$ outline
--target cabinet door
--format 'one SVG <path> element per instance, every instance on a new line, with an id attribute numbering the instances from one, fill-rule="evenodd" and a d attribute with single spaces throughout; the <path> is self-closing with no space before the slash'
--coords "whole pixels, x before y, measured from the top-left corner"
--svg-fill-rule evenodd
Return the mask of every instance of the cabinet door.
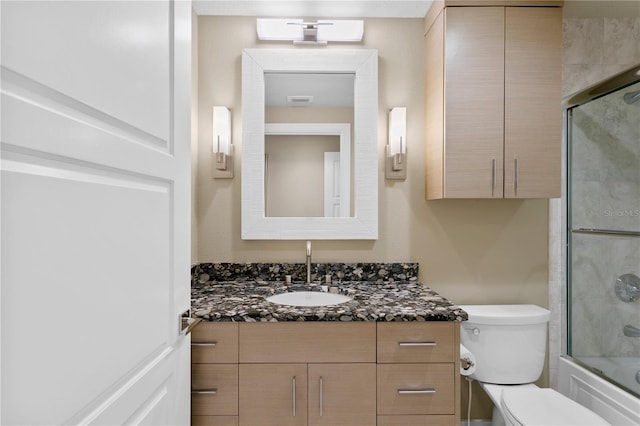
<path id="1" fill-rule="evenodd" d="M 321 425 L 354 425 L 363 426 L 376 424 L 376 365 L 372 363 L 368 364 L 309 364 L 308 369 L 308 417 L 310 426 Z"/>
<path id="2" fill-rule="evenodd" d="M 192 333 L 191 345 L 192 363 L 238 363 L 238 323 L 212 322 L 203 322 L 196 326 Z"/>
<path id="3" fill-rule="evenodd" d="M 228 416 L 236 416 L 238 413 L 238 364 L 192 364 L 192 382 L 191 386 L 192 390 L 192 416 L 211 416 L 215 415 Z"/>
<path id="4" fill-rule="evenodd" d="M 377 340 L 377 360 L 379 364 L 386 363 L 414 363 L 437 362 L 451 362 L 456 359 L 458 345 L 455 340 L 456 329 L 460 327 L 458 322 L 382 322 L 377 324 L 378 335 Z"/>
<path id="5" fill-rule="evenodd" d="M 379 415 L 456 415 L 456 392 L 454 363 L 416 363 L 414 364 L 377 364 L 377 410 Z"/>
<path id="6" fill-rule="evenodd" d="M 561 174 L 561 84 L 562 8 L 506 7 L 505 59 L 505 186 L 505 198 L 551 198 L 560 196 Z"/>
<path id="7" fill-rule="evenodd" d="M 244 426 L 303 426 L 307 424 L 307 364 L 239 364 L 239 425 Z"/>
<path id="8" fill-rule="evenodd" d="M 444 197 L 449 198 L 503 198 L 504 86 L 504 7 L 453 7 L 446 9 L 445 34 L 445 96 Z"/>

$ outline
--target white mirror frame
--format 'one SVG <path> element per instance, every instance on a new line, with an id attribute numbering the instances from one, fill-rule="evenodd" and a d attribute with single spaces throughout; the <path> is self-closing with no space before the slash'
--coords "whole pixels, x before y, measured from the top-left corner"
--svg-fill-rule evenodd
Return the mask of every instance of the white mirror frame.
<path id="1" fill-rule="evenodd" d="M 350 217 L 351 195 L 351 125 L 348 123 L 265 123 L 265 135 L 304 136 L 339 136 L 339 150 L 340 165 L 339 170 L 340 180 L 339 178 L 340 186 L 339 192 L 341 197 L 340 214 L 337 216 L 346 217 Z M 327 176 L 325 169 L 325 189 Z"/>
<path id="2" fill-rule="evenodd" d="M 377 150 L 378 74 L 377 51 L 368 49 L 336 49 L 328 50 L 306 49 L 244 49 L 242 56 L 242 154 L 241 238 L 247 240 L 335 240 L 358 239 L 373 240 L 378 238 L 378 167 Z M 266 217 L 264 187 L 265 91 L 264 74 L 270 72 L 355 73 L 354 106 L 354 217 Z"/>

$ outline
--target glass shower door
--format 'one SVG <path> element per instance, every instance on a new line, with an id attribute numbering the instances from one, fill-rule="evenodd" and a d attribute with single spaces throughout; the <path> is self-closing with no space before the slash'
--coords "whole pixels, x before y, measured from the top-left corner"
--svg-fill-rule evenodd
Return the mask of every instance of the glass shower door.
<path id="1" fill-rule="evenodd" d="M 568 309 L 569 321 L 568 352 L 576 361 L 636 395 L 640 396 L 640 83 L 635 83 L 570 109 L 568 113 L 568 216 Z"/>

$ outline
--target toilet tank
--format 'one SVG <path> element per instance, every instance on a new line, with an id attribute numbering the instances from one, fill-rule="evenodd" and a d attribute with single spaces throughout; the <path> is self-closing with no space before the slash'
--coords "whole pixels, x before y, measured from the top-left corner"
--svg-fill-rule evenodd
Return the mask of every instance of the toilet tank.
<path id="1" fill-rule="evenodd" d="M 539 378 L 544 365 L 547 337 L 547 325 L 550 315 L 550 311 L 535 305 L 462 305 L 461 308 L 468 313 L 469 320 L 461 323 L 460 341 L 476 358 L 476 371 L 470 376 L 481 382 L 499 384 L 523 384 L 533 382 Z"/>

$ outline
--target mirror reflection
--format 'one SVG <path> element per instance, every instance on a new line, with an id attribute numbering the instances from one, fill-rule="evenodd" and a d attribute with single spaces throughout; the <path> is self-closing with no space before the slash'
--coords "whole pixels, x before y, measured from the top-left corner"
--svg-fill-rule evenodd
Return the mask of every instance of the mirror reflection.
<path id="1" fill-rule="evenodd" d="M 378 51 L 370 49 L 244 49 L 242 55 L 242 163 L 241 237 L 246 240 L 280 239 L 285 240 L 317 240 L 378 239 L 378 163 L 377 140 L 378 94 Z M 331 135 L 340 137 L 340 178 L 334 180 L 339 183 L 340 217 L 310 216 L 268 216 L 265 207 L 273 206 L 273 200 L 265 200 L 266 179 L 275 166 L 265 163 L 265 139 L 266 135 Z M 313 82 L 293 91 L 274 90 L 273 79 L 291 82 L 310 75 L 315 75 Z M 330 92 L 335 92 L 349 99 L 348 103 L 335 101 L 335 95 L 326 105 L 321 99 Z M 277 203 L 296 202 L 296 195 L 287 194 Z M 268 92 L 278 93 L 279 103 L 265 100 Z M 296 170 L 282 179 L 296 180 L 304 171 Z M 349 81 L 346 88 L 335 79 Z M 323 84 L 318 80 L 326 77 L 330 82 Z M 306 141 L 307 146 L 315 142 Z M 309 104 L 311 95 L 314 102 Z M 351 203 L 341 202 L 348 199 Z"/>
<path id="2" fill-rule="evenodd" d="M 351 143 L 354 117 L 354 95 L 355 73 L 346 73 L 265 72 L 265 138 L 264 197 L 265 217 L 353 217 L 353 147 Z"/>

